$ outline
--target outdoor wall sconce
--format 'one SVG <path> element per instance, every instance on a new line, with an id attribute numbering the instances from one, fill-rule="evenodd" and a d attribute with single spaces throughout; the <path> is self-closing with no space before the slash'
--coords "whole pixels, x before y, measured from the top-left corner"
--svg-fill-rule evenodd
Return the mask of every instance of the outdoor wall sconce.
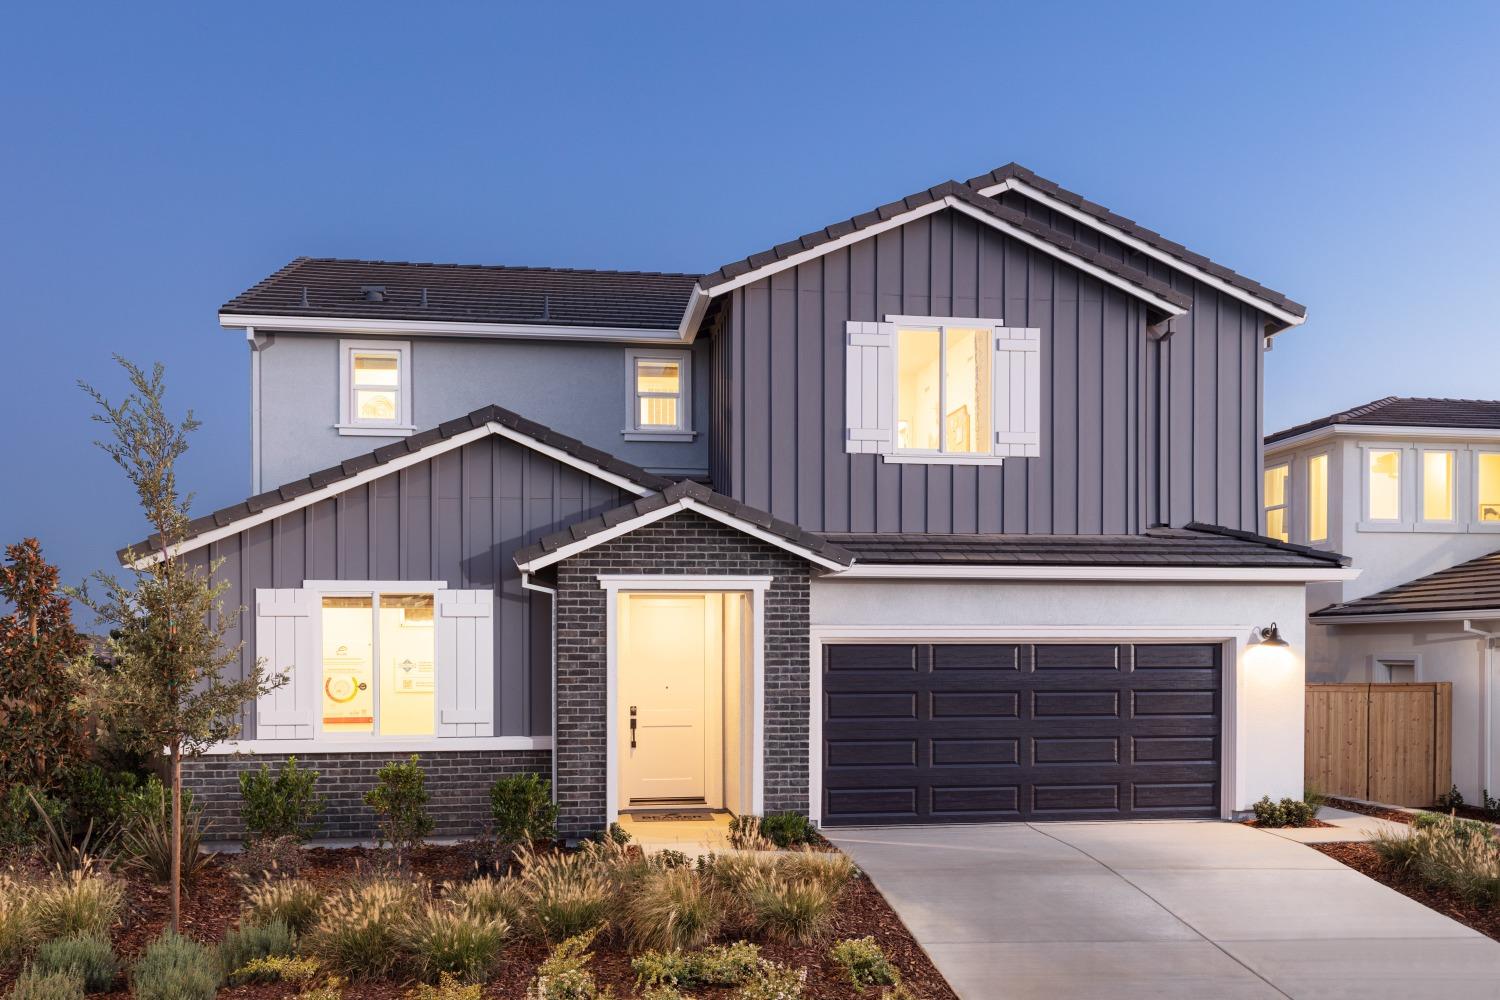
<path id="1" fill-rule="evenodd" d="M 1269 626 L 1259 630 L 1259 638 L 1255 644 L 1261 646 L 1276 649 L 1288 649 L 1291 645 L 1281 637 L 1277 623 L 1273 622 Z"/>
<path id="2" fill-rule="evenodd" d="M 1282 669 L 1291 663 L 1290 644 L 1281 636 L 1278 625 L 1274 622 L 1268 626 L 1256 630 L 1257 639 L 1248 645 L 1246 653 L 1247 661 L 1262 669 Z"/>

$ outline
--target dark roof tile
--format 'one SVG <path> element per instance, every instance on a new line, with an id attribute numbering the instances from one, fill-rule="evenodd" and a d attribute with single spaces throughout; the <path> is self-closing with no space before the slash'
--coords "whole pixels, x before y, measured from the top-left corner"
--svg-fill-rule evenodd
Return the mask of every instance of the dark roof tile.
<path id="1" fill-rule="evenodd" d="M 1467 612 L 1492 614 L 1500 612 L 1500 550 L 1352 601 L 1330 606 L 1312 614 L 1310 619 L 1327 623 L 1354 622 L 1371 615 L 1395 615 Z"/>
<path id="2" fill-rule="evenodd" d="M 1421 427 L 1444 427 L 1474 429 L 1500 429 L 1500 400 L 1483 400 L 1389 396 L 1275 432 L 1266 437 L 1265 443 L 1273 444 L 1313 430 L 1335 425 Z"/>

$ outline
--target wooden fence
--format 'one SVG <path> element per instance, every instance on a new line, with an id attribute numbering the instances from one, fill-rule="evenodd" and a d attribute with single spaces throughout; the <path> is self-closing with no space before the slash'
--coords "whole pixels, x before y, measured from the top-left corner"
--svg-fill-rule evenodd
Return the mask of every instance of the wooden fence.
<path id="1" fill-rule="evenodd" d="M 1309 684 L 1306 690 L 1305 742 L 1305 785 L 1321 793 L 1414 807 L 1428 806 L 1451 786 L 1451 682 L 1424 683 L 1352 684 Z"/>

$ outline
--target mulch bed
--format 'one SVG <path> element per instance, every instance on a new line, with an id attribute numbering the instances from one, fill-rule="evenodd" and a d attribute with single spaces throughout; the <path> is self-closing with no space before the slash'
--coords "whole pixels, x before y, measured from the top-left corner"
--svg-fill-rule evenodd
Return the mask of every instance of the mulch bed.
<path id="1" fill-rule="evenodd" d="M 1371 878 L 1394 889 L 1424 905 L 1457 921 L 1495 940 L 1500 940 L 1500 908 L 1485 908 L 1474 905 L 1450 890 L 1429 886 L 1413 875 L 1395 872 L 1383 862 L 1374 848 L 1369 843 L 1333 843 L 1308 845 Z"/>
<path id="2" fill-rule="evenodd" d="M 1325 797 L 1324 802 L 1331 807 L 1409 825 L 1413 818 L 1413 814 L 1401 810 L 1334 797 Z"/>
<path id="3" fill-rule="evenodd" d="M 1296 828 L 1330 828 L 1335 825 L 1314 818 Z M 1260 828 L 1262 824 L 1257 820 L 1251 819 L 1242 821 L 1241 825 L 1243 825 L 1253 828 Z M 1284 829 L 1293 827 L 1284 826 L 1277 828 Z"/>
<path id="4" fill-rule="evenodd" d="M 954 993 L 872 883 L 860 876 L 845 889 L 830 931 L 821 941 L 804 947 L 761 941 L 763 955 L 771 960 L 808 969 L 808 1000 L 843 1000 L 855 994 L 826 952 L 835 940 L 873 935 L 915 995 L 926 1000 L 958 1000 Z M 182 898 L 182 930 L 187 936 L 214 944 L 238 921 L 242 891 L 223 855 L 213 858 Z M 126 966 L 165 927 L 169 908 L 166 889 L 134 876 L 128 882 L 124 924 L 114 932 L 114 944 Z M 308 849 L 300 876 L 333 891 L 370 871 L 377 860 L 375 853 L 365 848 L 336 849 Z M 485 998 L 520 998 L 549 949 L 541 942 L 522 940 L 508 946 L 496 975 L 484 989 Z M 430 846 L 412 856 L 414 872 L 434 884 L 471 877 L 474 871 L 473 855 L 467 846 Z M 618 998 L 632 997 L 635 977 L 629 966 L 630 953 L 614 938 L 596 940 L 591 968 L 601 985 L 612 985 Z M 218 996 L 235 1000 L 286 1000 L 300 991 L 287 984 L 261 984 L 222 989 Z M 346 999 L 394 1000 L 403 997 L 412 984 L 379 982 L 352 985 L 344 990 Z M 731 996 L 733 989 L 696 988 L 692 993 L 705 998 Z M 0 970 L 0 995 L 7 993 L 18 969 Z M 123 988 L 101 996 L 125 1000 L 131 995 Z"/>

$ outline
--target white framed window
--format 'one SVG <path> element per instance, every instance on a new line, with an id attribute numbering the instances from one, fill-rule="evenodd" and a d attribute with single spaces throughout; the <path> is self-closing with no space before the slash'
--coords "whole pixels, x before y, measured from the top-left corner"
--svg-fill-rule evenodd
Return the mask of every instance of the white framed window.
<path id="1" fill-rule="evenodd" d="M 1364 506 L 1365 520 L 1372 523 L 1399 524 L 1403 517 L 1402 488 L 1402 448 L 1371 447 L 1364 450 Z"/>
<path id="2" fill-rule="evenodd" d="M 1307 533 L 1310 544 L 1329 541 L 1329 520 L 1330 508 L 1329 485 L 1329 456 L 1327 452 L 1309 456 L 1307 463 Z"/>
<path id="3" fill-rule="evenodd" d="M 1288 520 L 1288 492 L 1290 472 L 1290 465 L 1283 463 L 1265 469 L 1263 475 L 1263 500 L 1265 535 L 1285 542 L 1290 540 Z"/>
<path id="4" fill-rule="evenodd" d="M 627 383 L 625 439 L 687 441 L 695 437 L 692 426 L 691 357 L 690 351 L 639 349 L 631 349 L 626 352 Z"/>
<path id="5" fill-rule="evenodd" d="M 339 344 L 339 376 L 340 394 L 338 430 L 341 434 L 375 436 L 404 436 L 413 432 L 411 396 L 411 350 L 408 342 L 342 340 Z"/>
<path id="6" fill-rule="evenodd" d="M 1457 505 L 1456 473 L 1457 465 L 1455 452 L 1451 450 L 1435 449 L 1422 449 L 1420 453 L 1421 459 L 1421 517 L 1424 522 L 1446 522 L 1451 524 L 1455 521 Z"/>
<path id="7" fill-rule="evenodd" d="M 1477 527 L 1500 530 L 1500 451 L 1477 451 L 1475 455 L 1474 480 L 1474 517 Z"/>

